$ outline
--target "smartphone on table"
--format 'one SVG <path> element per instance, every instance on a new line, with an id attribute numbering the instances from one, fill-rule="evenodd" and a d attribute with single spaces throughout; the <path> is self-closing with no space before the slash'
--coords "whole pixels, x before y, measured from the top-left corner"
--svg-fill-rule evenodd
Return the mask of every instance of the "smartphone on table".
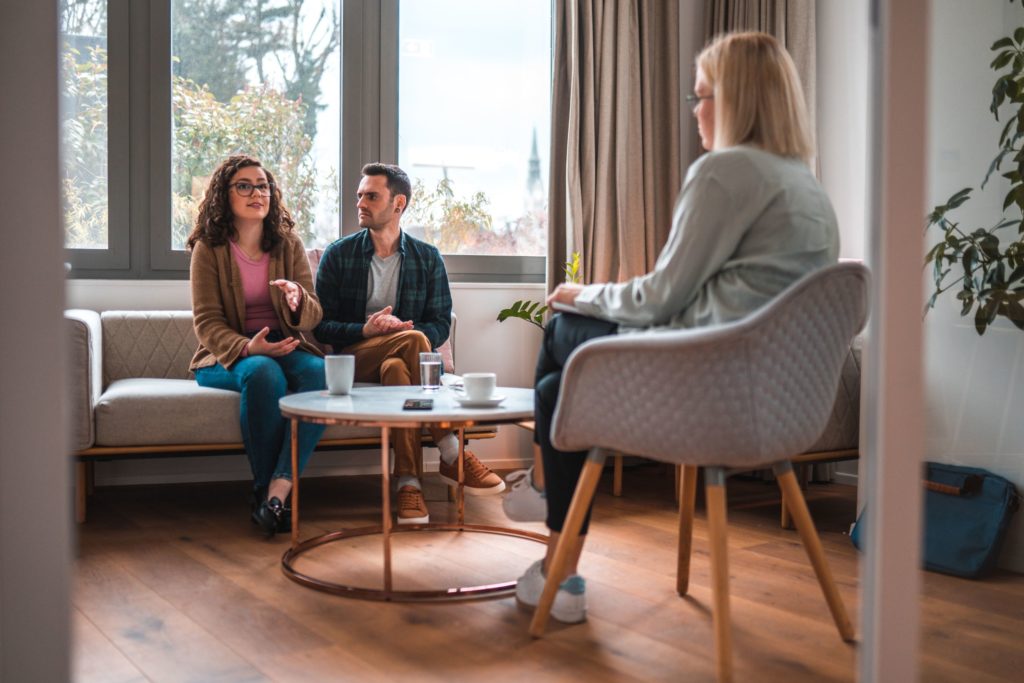
<path id="1" fill-rule="evenodd" d="M 403 410 L 431 410 L 433 405 L 433 399 L 427 398 L 420 399 L 414 398 L 405 399 L 403 406 Z"/>

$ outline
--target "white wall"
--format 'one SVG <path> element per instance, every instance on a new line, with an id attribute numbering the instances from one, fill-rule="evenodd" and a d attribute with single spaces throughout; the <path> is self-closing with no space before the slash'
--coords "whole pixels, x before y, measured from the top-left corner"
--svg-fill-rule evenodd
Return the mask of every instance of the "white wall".
<path id="1" fill-rule="evenodd" d="M 497 311 L 520 299 L 543 299 L 544 285 L 452 283 L 453 306 L 458 318 L 456 340 L 457 372 L 492 371 L 497 373 L 499 384 L 506 386 L 533 387 L 533 372 L 541 339 L 540 329 L 521 320 L 496 321 Z M 245 456 L 230 456 L 147 459 L 97 463 L 96 472 L 98 485 L 247 479 L 250 475 Z M 67 286 L 67 307 L 101 310 L 190 309 L 188 281 L 141 281 L 71 280 Z M 501 428 L 496 439 L 473 442 L 473 450 L 480 458 L 496 468 L 523 467 L 532 457 L 531 435 L 518 427 Z M 306 471 L 309 476 L 374 472 L 379 470 L 379 454 L 373 450 L 315 454 Z M 428 470 L 436 468 L 437 450 L 425 449 L 424 460 Z"/>
<path id="2" fill-rule="evenodd" d="M 840 257 L 863 259 L 865 254 L 867 193 L 869 32 L 867 0 L 845 0 L 841 2 L 818 2 L 816 7 L 817 47 L 817 134 L 820 179 L 833 204 L 839 223 L 841 243 Z"/>
<path id="3" fill-rule="evenodd" d="M 926 452 L 927 459 L 986 468 L 1011 480 L 1024 492 L 1024 343 L 1024 334 L 1005 321 L 998 322 L 980 338 L 974 330 L 971 317 L 960 318 L 958 302 L 948 293 L 925 318 L 927 411 L 928 425 Z M 933 0 L 929 138 L 929 205 L 944 203 L 951 194 L 965 187 L 978 187 L 996 151 L 1000 126 L 988 111 L 994 74 L 988 67 L 993 55 L 988 46 L 1024 23 L 1024 9 L 1004 2 L 963 2 L 959 0 Z M 989 227 L 999 219 L 1007 184 L 999 177 L 955 214 L 964 226 Z M 1001 564 L 1024 572 L 1024 515 L 1017 514 L 1011 527 Z M 937 231 L 929 234 L 928 245 L 935 244 Z M 926 293 L 933 291 L 926 278 Z"/>
<path id="4" fill-rule="evenodd" d="M 816 92 L 818 164 L 820 181 L 830 198 L 837 216 L 840 232 L 840 258 L 864 259 L 866 253 L 867 217 L 868 111 L 869 41 L 868 0 L 852 0 L 841 2 L 827 0 L 816 4 L 817 87 Z M 854 485 L 858 484 L 861 465 L 857 460 L 837 463 L 835 482 Z"/>

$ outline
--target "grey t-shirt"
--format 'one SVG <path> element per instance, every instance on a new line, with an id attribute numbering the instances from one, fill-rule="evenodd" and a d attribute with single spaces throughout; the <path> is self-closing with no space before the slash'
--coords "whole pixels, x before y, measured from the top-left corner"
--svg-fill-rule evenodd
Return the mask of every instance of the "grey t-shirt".
<path id="1" fill-rule="evenodd" d="M 762 306 L 803 275 L 837 261 L 839 245 L 838 221 L 826 194 L 803 161 L 779 156 L 753 147 L 738 146 L 706 154 L 691 165 L 674 209 L 672 230 L 652 272 L 621 283 L 588 285 L 574 302 L 583 314 L 618 322 L 622 331 L 663 327 L 690 328 L 729 322 L 743 317 Z"/>
<path id="2" fill-rule="evenodd" d="M 368 294 L 366 311 L 367 317 L 387 306 L 392 306 L 396 305 L 398 283 L 401 261 L 401 252 L 396 252 L 386 258 L 382 258 L 375 254 L 372 257 L 368 274 Z"/>

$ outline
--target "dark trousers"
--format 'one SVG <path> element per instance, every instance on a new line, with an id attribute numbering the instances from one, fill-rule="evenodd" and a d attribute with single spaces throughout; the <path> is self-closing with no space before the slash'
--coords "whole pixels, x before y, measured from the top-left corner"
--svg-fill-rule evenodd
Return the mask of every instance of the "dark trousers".
<path id="1" fill-rule="evenodd" d="M 616 333 L 619 324 L 572 314 L 559 314 L 552 317 L 545 328 L 544 339 L 539 355 L 535 378 L 535 440 L 542 452 L 547 508 L 547 527 L 554 531 L 561 532 L 586 456 L 587 451 L 569 452 L 559 451 L 552 446 L 550 434 L 564 367 L 571 352 L 586 341 Z M 586 534 L 589 524 L 589 509 L 580 532 Z"/>

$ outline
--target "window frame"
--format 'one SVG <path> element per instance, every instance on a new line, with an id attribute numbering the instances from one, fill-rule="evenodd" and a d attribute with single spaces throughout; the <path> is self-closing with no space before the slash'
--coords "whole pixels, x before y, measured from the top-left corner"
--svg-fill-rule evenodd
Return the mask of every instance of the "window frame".
<path id="1" fill-rule="evenodd" d="M 171 174 L 172 168 L 171 57 L 171 0 L 153 0 L 143 3 L 126 0 L 108 0 L 108 108 L 109 238 L 107 250 L 65 249 L 66 260 L 72 265 L 70 278 L 143 279 L 179 280 L 188 278 L 188 254 L 171 248 Z M 398 24 L 399 0 L 341 0 L 342 62 L 340 72 L 341 114 L 339 238 L 360 230 L 354 218 L 354 196 L 363 163 L 373 160 L 397 160 L 398 129 Z M 443 255 L 451 282 L 537 283 L 545 281 L 545 256 Z"/>

